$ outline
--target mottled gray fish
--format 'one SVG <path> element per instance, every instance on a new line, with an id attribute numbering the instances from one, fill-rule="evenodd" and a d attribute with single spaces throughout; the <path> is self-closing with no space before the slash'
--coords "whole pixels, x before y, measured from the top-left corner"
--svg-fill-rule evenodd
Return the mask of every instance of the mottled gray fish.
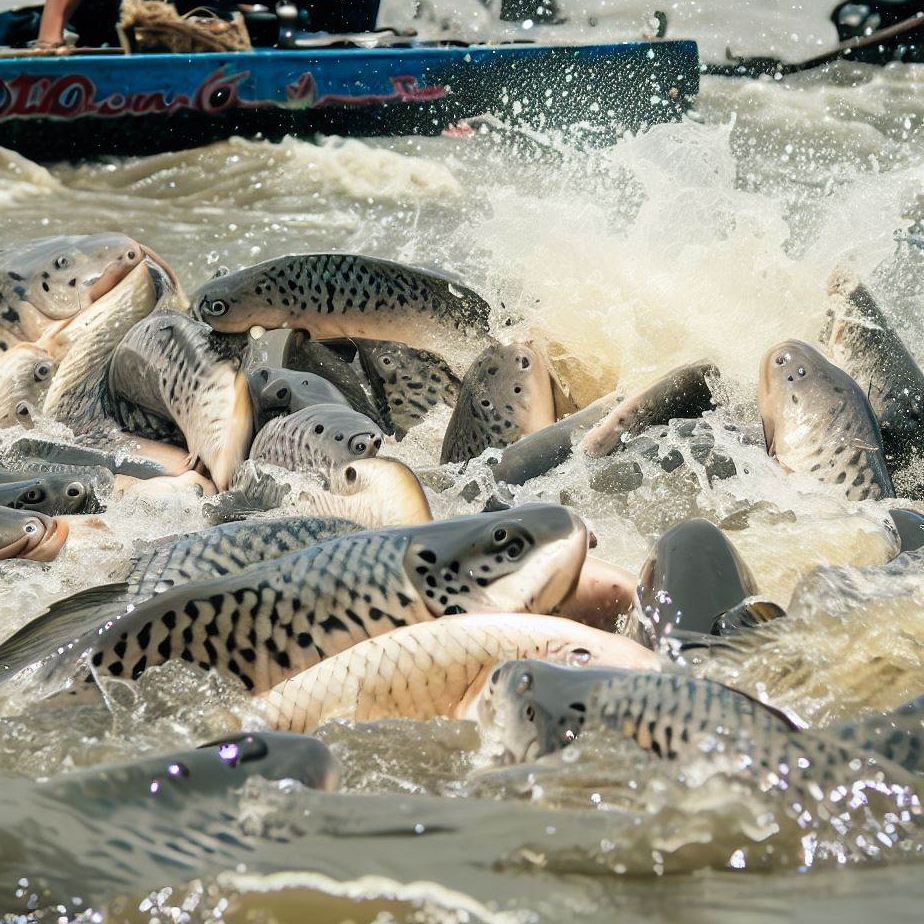
<path id="1" fill-rule="evenodd" d="M 26 437 L 15 442 L 9 449 L 4 458 L 4 465 L 31 472 L 55 472 L 62 469 L 81 468 L 105 469 L 116 474 L 122 474 L 141 479 L 164 476 L 168 472 L 164 466 L 142 457 L 109 448 L 104 450 L 85 445 L 72 444 L 38 438 Z"/>
<path id="2" fill-rule="evenodd" d="M 0 354 L 0 427 L 7 427 L 30 420 L 41 411 L 52 377 L 57 369 L 57 364 L 45 348 L 38 344 L 22 342 L 16 345 L 7 352 Z"/>
<path id="3" fill-rule="evenodd" d="M 551 379 L 544 362 L 537 352 L 527 344 L 491 345 L 479 355 L 464 377 L 455 408 L 444 436 L 440 463 L 467 461 L 478 456 L 489 447 L 502 448 L 555 422 L 555 413 Z"/>
<path id="4" fill-rule="evenodd" d="M 812 475 L 825 483 L 839 486 L 850 501 L 896 496 L 885 461 L 879 426 L 864 392 L 848 374 L 828 361 L 814 348 L 800 341 L 791 340 L 779 344 L 768 351 L 761 362 L 758 400 L 768 453 L 789 470 Z"/>
<path id="5" fill-rule="evenodd" d="M 250 451 L 252 461 L 275 465 L 292 471 L 318 474 L 328 480 L 334 469 L 357 459 L 376 455 L 382 445 L 382 433 L 369 418 L 341 404 L 316 404 L 268 422 L 257 434 Z"/>
<path id="6" fill-rule="evenodd" d="M 247 456 L 253 433 L 252 407 L 246 377 L 241 370 L 239 361 L 216 344 L 208 327 L 178 312 L 162 311 L 135 325 L 114 352 L 109 372 L 109 387 L 113 395 L 175 423 L 184 436 L 190 455 L 190 468 L 201 459 L 219 490 L 226 489 L 235 470 Z"/>
<path id="7" fill-rule="evenodd" d="M 443 357 L 431 351 L 417 349 L 396 341 L 374 340 L 351 338 L 357 349 L 364 372 L 379 403 L 385 405 L 399 441 L 412 428 L 421 422 L 429 412 L 441 405 L 455 407 L 461 383 Z"/>
<path id="8" fill-rule="evenodd" d="M 390 629 L 452 613 L 487 611 L 545 611 L 569 593 L 577 579 L 588 547 L 586 526 L 561 506 L 535 505 L 508 512 L 453 519 L 415 527 L 357 533 L 256 565 L 239 574 L 191 582 L 168 590 L 120 615 L 115 614 L 87 649 L 96 674 L 136 678 L 148 667 L 176 658 L 238 676 L 249 690 L 260 692 L 352 644 Z"/>
<path id="9" fill-rule="evenodd" d="M 31 693 L 40 686 L 43 694 L 56 692 L 74 678 L 82 648 L 80 642 L 103 627 L 106 619 L 170 589 L 195 581 L 237 574 L 258 563 L 272 560 L 318 543 L 356 531 L 356 525 L 340 518 L 286 517 L 273 519 L 259 519 L 225 524 L 158 545 L 134 560 L 123 582 L 90 588 L 56 602 L 0 644 L 0 675 L 5 683 L 27 681 Z"/>
<path id="10" fill-rule="evenodd" d="M 420 349 L 443 350 L 451 343 L 464 344 L 468 337 L 483 345 L 487 338 L 490 307 L 482 298 L 455 279 L 440 273 L 364 255 L 322 253 L 283 256 L 208 281 L 196 292 L 191 303 L 191 313 L 222 332 L 245 332 L 256 324 L 265 328 L 296 328 L 308 331 L 314 340 L 356 337 L 394 339 Z"/>
<path id="11" fill-rule="evenodd" d="M 857 278 L 836 272 L 829 284 L 829 291 L 840 296 L 837 307 L 830 311 L 823 338 L 835 362 L 853 377 L 867 396 L 880 427 L 886 460 L 893 469 L 907 463 L 913 457 L 924 453 L 924 374 L 881 310 L 870 292 Z"/>

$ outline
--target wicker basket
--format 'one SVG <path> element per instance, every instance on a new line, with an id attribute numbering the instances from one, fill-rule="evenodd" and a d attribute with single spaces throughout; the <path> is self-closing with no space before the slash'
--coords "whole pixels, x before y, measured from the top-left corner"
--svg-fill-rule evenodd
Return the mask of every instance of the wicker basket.
<path id="1" fill-rule="evenodd" d="M 161 0 L 123 0 L 118 30 L 123 48 L 128 53 L 185 53 L 250 50 L 252 46 L 243 18 L 239 13 L 235 13 L 231 21 L 227 22 L 206 9 L 197 9 L 181 17 L 172 4 Z"/>

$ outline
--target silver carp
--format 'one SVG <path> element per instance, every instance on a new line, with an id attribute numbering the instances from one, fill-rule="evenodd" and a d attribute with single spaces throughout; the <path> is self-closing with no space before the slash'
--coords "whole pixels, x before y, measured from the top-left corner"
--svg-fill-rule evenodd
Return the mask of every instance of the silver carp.
<path id="1" fill-rule="evenodd" d="M 253 414 L 246 377 L 241 370 L 239 360 L 214 341 L 212 333 L 208 327 L 178 312 L 161 310 L 131 329 L 114 352 L 109 372 L 109 389 L 113 395 L 167 420 L 173 421 L 182 433 L 189 451 L 189 468 L 202 461 L 219 490 L 226 490 L 235 470 L 247 456 L 253 433 Z"/>
<path id="2" fill-rule="evenodd" d="M 768 453 L 789 470 L 812 475 L 822 482 L 839 487 L 849 500 L 860 500 L 896 496 L 886 464 L 879 426 L 864 392 L 850 375 L 830 362 L 816 349 L 800 341 L 789 340 L 770 348 L 761 361 L 758 400 Z"/>
<path id="3" fill-rule="evenodd" d="M 354 254 L 318 253 L 278 257 L 213 279 L 201 286 L 191 300 L 191 314 L 225 333 L 245 332 L 256 324 L 268 329 L 293 328 L 308 331 L 313 340 L 358 337 L 377 339 L 394 339 L 420 349 L 443 350 L 449 341 L 463 344 L 469 339 L 487 341 L 490 307 L 481 297 L 450 276 L 382 259 Z"/>
<path id="4" fill-rule="evenodd" d="M 477 358 L 464 377 L 454 411 L 443 439 L 440 463 L 467 461 L 477 457 L 489 447 L 502 448 L 555 422 L 555 412 L 551 378 L 541 356 L 527 344 L 489 346 Z"/>
<path id="5" fill-rule="evenodd" d="M 50 517 L 42 513 L 21 511 L 5 507 L 0 507 L 0 560 L 15 558 L 19 558 L 43 562 L 51 561 L 57 557 L 67 538 L 69 530 L 65 520 Z"/>
<path id="6" fill-rule="evenodd" d="M 92 480 L 79 475 L 50 473 L 32 476 L 23 472 L 10 473 L 0 470 L 0 505 L 20 510 L 32 510 L 51 515 L 70 515 L 83 513 L 96 502 Z"/>

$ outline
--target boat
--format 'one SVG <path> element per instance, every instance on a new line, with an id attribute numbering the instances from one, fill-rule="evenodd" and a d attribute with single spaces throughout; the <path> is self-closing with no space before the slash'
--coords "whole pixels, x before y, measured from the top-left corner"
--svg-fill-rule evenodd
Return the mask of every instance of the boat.
<path id="1" fill-rule="evenodd" d="M 330 35 L 322 47 L 183 54 L 125 54 L 111 48 L 53 57 L 0 56 L 0 145 L 42 162 L 143 154 L 184 149 L 235 135 L 278 139 L 284 136 L 415 134 L 437 134 L 471 117 L 488 115 L 540 129 L 577 124 L 612 133 L 680 118 L 698 91 L 700 67 L 696 42 L 660 40 L 591 45 L 417 43 L 397 35 L 391 44 L 365 47 L 362 40 L 340 41 Z"/>

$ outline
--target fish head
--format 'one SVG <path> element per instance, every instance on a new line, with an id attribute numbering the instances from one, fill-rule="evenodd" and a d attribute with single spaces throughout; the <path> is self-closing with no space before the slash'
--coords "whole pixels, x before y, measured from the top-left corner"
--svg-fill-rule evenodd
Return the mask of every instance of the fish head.
<path id="1" fill-rule="evenodd" d="M 754 576 L 724 533 L 713 524 L 703 518 L 692 518 L 673 527 L 661 536 L 642 567 L 634 598 L 637 613 L 653 645 L 676 630 L 710 634 L 716 619 L 759 591 Z"/>
<path id="2" fill-rule="evenodd" d="M 364 518 L 364 522 L 378 522 L 385 526 L 396 526 L 429 523 L 434 519 L 425 493 L 415 473 L 404 463 L 392 458 L 371 457 L 354 460 L 332 472 L 330 488 L 332 493 L 357 497 L 372 515 Z"/>
<path id="3" fill-rule="evenodd" d="M 543 359 L 535 349 L 523 342 L 503 345 L 492 345 L 485 349 L 473 365 L 472 373 L 481 381 L 473 400 L 486 412 L 500 418 L 502 428 L 516 431 L 516 436 L 526 435 L 553 423 L 555 416 L 551 377 Z"/>
<path id="4" fill-rule="evenodd" d="M 291 258 L 282 257 L 233 272 L 216 276 L 202 285 L 192 296 L 189 312 L 193 317 L 206 323 L 221 333 L 244 333 L 256 326 L 269 330 L 287 327 L 297 310 L 296 301 L 298 282 L 291 270 Z M 288 283 L 290 275 L 295 287 L 290 291 Z"/>
<path id="5" fill-rule="evenodd" d="M 0 559 L 19 558 L 45 562 L 53 560 L 61 549 L 68 535 L 68 527 L 65 521 L 34 512 L 28 513 L 0 506 Z"/>
<path id="6" fill-rule="evenodd" d="M 110 291 L 145 257 L 144 249 L 137 241 L 117 232 L 83 235 L 57 236 L 34 241 L 14 255 L 7 253 L 8 274 L 14 292 L 50 320 L 58 320 L 71 317 Z"/>
<path id="7" fill-rule="evenodd" d="M 412 533 L 405 559 L 405 570 L 429 610 L 436 616 L 464 612 L 548 612 L 570 593 L 576 584 L 587 552 L 588 534 L 584 522 L 560 505 L 527 505 L 520 508 L 443 521 L 427 525 Z"/>
<path id="8" fill-rule="evenodd" d="M 0 357 L 0 426 L 10 426 L 18 423 L 29 425 L 36 408 L 41 406 L 45 394 L 58 366 L 44 347 L 36 343 L 23 342 L 16 345 Z"/>
<path id="9" fill-rule="evenodd" d="M 382 446 L 383 438 L 381 430 L 366 416 L 342 404 L 315 404 L 287 417 L 293 423 L 297 421 L 308 430 L 309 440 L 323 443 L 327 448 L 327 454 L 339 464 L 376 455 Z"/>
<path id="10" fill-rule="evenodd" d="M 611 669 L 594 669 L 577 664 L 563 665 L 534 660 L 518 660 L 504 663 L 495 668 L 480 695 L 477 708 L 479 723 L 487 739 L 499 746 L 502 762 L 508 764 L 529 762 L 567 747 L 579 736 L 586 722 L 594 693 L 600 685 L 623 671 Z"/>
<path id="11" fill-rule="evenodd" d="M 18 510 L 24 510 L 65 515 L 82 513 L 87 507 L 92 497 L 92 490 L 89 484 L 73 476 L 53 473 L 47 473 L 19 481 L 0 485 L 0 501 L 5 506 Z"/>
<path id="12" fill-rule="evenodd" d="M 830 387 L 832 364 L 815 348 L 801 341 L 789 340 L 776 345 L 766 352 L 761 361 L 758 394 L 758 401 L 768 452 L 775 456 L 779 441 L 785 440 L 787 432 L 798 426 L 817 410 L 817 397 Z"/>

